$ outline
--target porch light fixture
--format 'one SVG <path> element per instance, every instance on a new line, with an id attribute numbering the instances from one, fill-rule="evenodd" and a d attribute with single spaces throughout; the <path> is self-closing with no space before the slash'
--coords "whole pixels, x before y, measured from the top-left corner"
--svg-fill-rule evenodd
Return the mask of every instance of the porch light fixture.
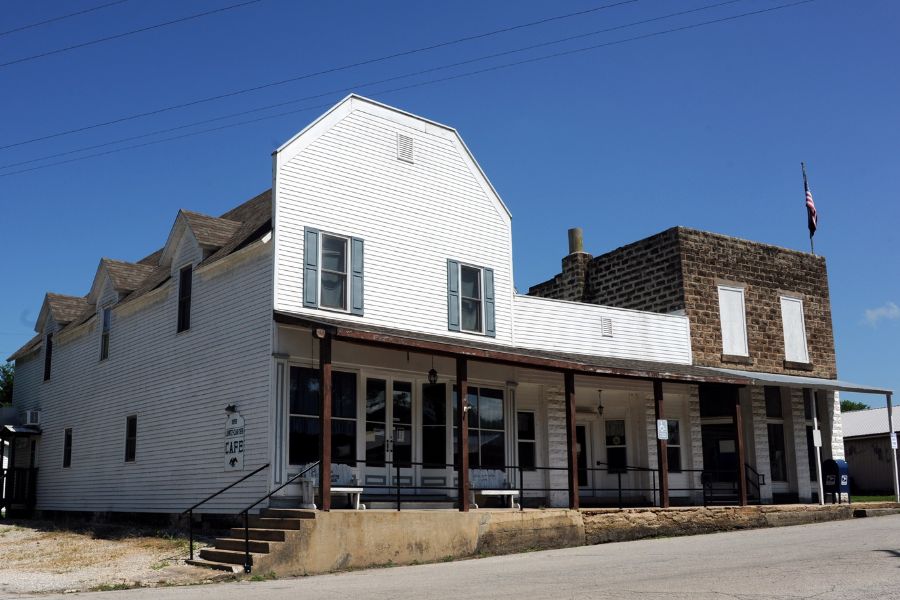
<path id="1" fill-rule="evenodd" d="M 599 389 L 597 391 L 598 395 L 598 399 L 597 412 L 599 416 L 603 416 L 604 408 L 602 404 L 602 391 L 603 390 Z"/>
<path id="2" fill-rule="evenodd" d="M 437 383 L 438 379 L 438 374 L 434 367 L 434 358 L 432 355 L 432 368 L 428 372 L 428 382 L 433 385 Z"/>
<path id="3" fill-rule="evenodd" d="M 225 407 L 225 411 L 227 414 L 231 414 L 236 412 L 236 408 L 235 404 L 230 404 Z"/>

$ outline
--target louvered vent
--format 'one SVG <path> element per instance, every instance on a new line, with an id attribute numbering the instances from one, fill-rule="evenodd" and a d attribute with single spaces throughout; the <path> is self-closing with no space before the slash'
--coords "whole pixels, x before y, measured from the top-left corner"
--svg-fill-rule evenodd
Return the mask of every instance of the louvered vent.
<path id="1" fill-rule="evenodd" d="M 406 162 L 413 163 L 413 138 L 410 136 L 402 134 L 398 134 L 397 143 L 397 153 L 398 159 Z"/>
<path id="2" fill-rule="evenodd" d="M 613 337 L 612 318 L 601 318 L 601 335 L 604 337 Z"/>

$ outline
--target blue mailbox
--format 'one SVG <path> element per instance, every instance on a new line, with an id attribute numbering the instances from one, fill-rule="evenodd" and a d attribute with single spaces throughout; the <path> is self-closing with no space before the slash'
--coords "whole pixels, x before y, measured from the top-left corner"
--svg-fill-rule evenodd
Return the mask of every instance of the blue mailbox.
<path id="1" fill-rule="evenodd" d="M 823 490 L 824 494 L 832 494 L 832 502 L 842 502 L 843 494 L 847 494 L 848 502 L 850 501 L 850 491 L 848 466 L 846 461 L 839 459 L 828 459 L 823 462 Z"/>

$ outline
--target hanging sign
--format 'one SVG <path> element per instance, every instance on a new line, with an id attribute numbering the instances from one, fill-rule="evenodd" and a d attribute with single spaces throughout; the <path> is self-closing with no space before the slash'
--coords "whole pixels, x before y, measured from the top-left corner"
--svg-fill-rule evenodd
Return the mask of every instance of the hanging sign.
<path id="1" fill-rule="evenodd" d="M 225 471 L 241 471 L 244 467 L 244 438 L 245 430 L 243 417 L 239 413 L 235 413 L 229 414 L 225 424 L 224 465 Z"/>
<path id="2" fill-rule="evenodd" d="M 822 435 L 820 430 L 815 429 L 812 431 L 813 437 L 813 445 L 818 448 L 822 446 Z"/>
<path id="3" fill-rule="evenodd" d="M 664 419 L 657 419 L 657 440 L 669 440 L 668 420 Z"/>

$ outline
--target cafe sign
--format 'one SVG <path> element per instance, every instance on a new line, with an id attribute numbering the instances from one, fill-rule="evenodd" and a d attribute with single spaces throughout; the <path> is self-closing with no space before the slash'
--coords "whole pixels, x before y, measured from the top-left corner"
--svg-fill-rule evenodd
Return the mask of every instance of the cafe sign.
<path id="1" fill-rule="evenodd" d="M 235 412 L 228 415 L 225 428 L 225 448 L 224 465 L 225 471 L 241 471 L 244 467 L 245 431 L 244 420 L 240 414 Z"/>

